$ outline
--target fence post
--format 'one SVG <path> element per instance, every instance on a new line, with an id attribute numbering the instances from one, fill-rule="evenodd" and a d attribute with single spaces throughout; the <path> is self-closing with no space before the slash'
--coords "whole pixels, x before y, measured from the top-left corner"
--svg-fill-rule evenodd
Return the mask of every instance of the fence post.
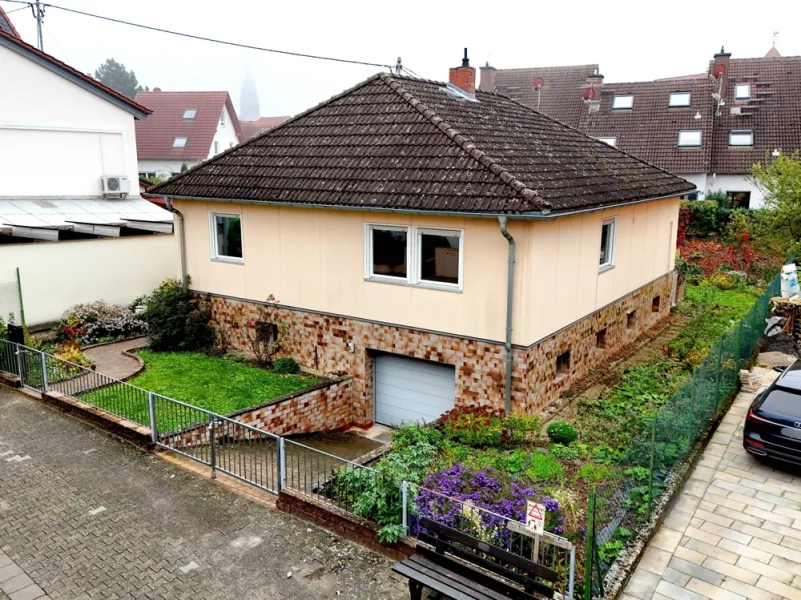
<path id="1" fill-rule="evenodd" d="M 595 488 L 591 488 L 589 492 L 587 513 L 588 511 L 588 521 L 585 539 L 585 583 L 584 596 L 585 600 L 591 600 L 592 596 L 592 579 L 593 559 L 595 540 L 594 524 L 595 500 Z"/>
<path id="2" fill-rule="evenodd" d="M 283 437 L 277 438 L 278 452 L 278 475 L 277 490 L 279 493 L 286 488 L 286 454 L 285 441 Z"/>
<path id="3" fill-rule="evenodd" d="M 653 510 L 653 495 L 654 475 L 656 447 L 655 441 L 658 416 L 658 410 L 654 417 L 652 422 L 651 441 L 650 463 L 649 476 L 649 520 Z"/>
<path id="4" fill-rule="evenodd" d="M 210 454 L 211 478 L 216 479 L 216 455 L 215 446 L 215 425 L 216 417 L 212 414 L 208 428 L 210 444 Z"/>
<path id="5" fill-rule="evenodd" d="M 42 375 L 42 391 L 45 393 L 49 391 L 49 385 L 47 371 L 47 365 L 46 356 L 44 352 L 40 352 L 41 365 Z"/>
<path id="6" fill-rule="evenodd" d="M 20 378 L 21 384 L 23 387 L 25 385 L 23 371 L 23 360 L 22 356 L 21 345 L 15 342 L 15 346 L 16 356 L 17 360 L 18 374 Z"/>
<path id="7" fill-rule="evenodd" d="M 402 511 L 402 522 L 403 532 L 404 536 L 408 534 L 408 513 L 407 509 L 408 495 L 408 482 L 404 480 L 401 483 Z"/>
<path id="8" fill-rule="evenodd" d="M 22 292 L 21 280 L 19 267 L 17 267 L 16 270 L 17 283 L 18 295 L 20 310 L 20 317 L 23 328 L 26 328 L 25 316 L 23 299 Z"/>
<path id="9" fill-rule="evenodd" d="M 153 392 L 148 392 L 148 398 L 149 418 L 151 433 L 151 437 L 154 444 L 158 443 L 158 437 L 156 420 L 155 403 L 155 398 Z"/>

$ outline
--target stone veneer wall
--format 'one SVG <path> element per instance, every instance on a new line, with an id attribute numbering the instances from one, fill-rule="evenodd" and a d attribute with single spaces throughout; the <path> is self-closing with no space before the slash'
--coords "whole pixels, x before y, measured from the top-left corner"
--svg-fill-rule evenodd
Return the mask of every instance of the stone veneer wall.
<path id="1" fill-rule="evenodd" d="M 352 414 L 354 424 L 366 426 L 373 421 L 373 356 L 383 352 L 450 364 L 456 367 L 456 404 L 504 406 L 504 344 L 463 338 L 391 325 L 292 309 L 278 306 L 278 310 L 289 329 L 283 351 L 306 367 L 337 374 L 348 374 L 353 377 Z M 671 291 L 676 272 L 661 277 L 610 305 L 527 348 L 514 347 L 512 373 L 513 409 L 536 414 L 577 380 L 624 345 L 632 341 L 669 313 Z M 258 303 L 213 295 L 209 296 L 214 321 L 230 329 L 230 344 L 241 350 L 247 350 L 246 335 L 239 325 L 256 319 Z M 555 379 L 555 358 L 566 350 L 571 352 L 571 373 Z M 595 348 L 596 332 L 607 327 L 606 348 Z M 636 325 L 629 329 L 626 324 L 627 313 L 637 309 Z M 656 295 L 661 297 L 659 311 L 652 312 L 652 300 Z M 348 347 L 351 342 L 354 348 L 352 353 Z"/>

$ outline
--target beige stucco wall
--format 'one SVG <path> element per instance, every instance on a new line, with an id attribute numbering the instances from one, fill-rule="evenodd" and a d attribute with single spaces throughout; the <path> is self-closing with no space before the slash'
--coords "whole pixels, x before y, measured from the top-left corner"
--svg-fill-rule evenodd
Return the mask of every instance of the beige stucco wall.
<path id="1" fill-rule="evenodd" d="M 187 267 L 195 290 L 260 301 L 272 294 L 287 306 L 501 342 L 505 335 L 507 263 L 508 244 L 500 232 L 497 220 L 295 208 L 180 200 L 175 203 L 185 218 Z M 614 211 L 598 212 L 540 222 L 510 220 L 509 229 L 517 244 L 513 343 L 527 345 L 671 270 L 673 253 L 669 248 L 670 221 L 677 218 L 678 200 L 647 203 Z M 401 224 L 463 229 L 463 291 L 454 292 L 376 282 L 364 280 L 365 223 Z M 209 213 L 213 212 L 242 213 L 244 265 L 211 260 Z M 619 220 L 617 264 L 611 271 L 598 275 L 601 219 L 616 214 Z"/>

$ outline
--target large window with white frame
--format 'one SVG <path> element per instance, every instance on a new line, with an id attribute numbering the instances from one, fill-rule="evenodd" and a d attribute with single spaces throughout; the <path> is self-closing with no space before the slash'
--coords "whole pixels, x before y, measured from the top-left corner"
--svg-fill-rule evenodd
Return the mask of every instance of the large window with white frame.
<path id="1" fill-rule="evenodd" d="M 614 259 L 616 236 L 616 217 L 603 219 L 602 224 L 600 252 L 599 269 L 603 271 L 614 267 Z"/>
<path id="2" fill-rule="evenodd" d="M 613 97 L 612 106 L 613 110 L 624 110 L 633 108 L 634 96 L 633 94 L 624 94 L 622 95 L 617 95 Z"/>
<path id="3" fill-rule="evenodd" d="M 367 224 L 365 236 L 365 277 L 372 281 L 395 283 L 450 290 L 462 290 L 462 247 L 463 231 L 456 229 L 440 229 L 421 227 L 375 224 Z"/>
<path id="4" fill-rule="evenodd" d="M 211 241 L 212 259 L 225 262 L 244 263 L 243 251 L 242 219 L 240 214 L 220 213 L 210 213 Z"/>
<path id="5" fill-rule="evenodd" d="M 697 147 L 701 146 L 702 132 L 699 130 L 683 130 L 678 132 L 678 140 L 677 145 L 680 147 Z"/>
<path id="6" fill-rule="evenodd" d="M 669 107 L 689 107 L 691 104 L 691 92 L 671 92 L 669 95 Z"/>
<path id="7" fill-rule="evenodd" d="M 735 100 L 746 100 L 750 99 L 750 83 L 739 83 L 735 85 Z"/>
<path id="8" fill-rule="evenodd" d="M 753 146 L 753 132 L 750 130 L 733 130 L 729 132 L 729 146 Z"/>

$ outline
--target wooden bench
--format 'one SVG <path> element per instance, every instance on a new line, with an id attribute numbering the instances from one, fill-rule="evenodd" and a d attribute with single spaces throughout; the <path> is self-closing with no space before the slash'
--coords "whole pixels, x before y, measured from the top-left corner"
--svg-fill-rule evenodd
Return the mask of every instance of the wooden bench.
<path id="1" fill-rule="evenodd" d="M 394 566 L 392 570 L 409 579 L 410 600 L 421 600 L 423 588 L 428 588 L 456 600 L 505 600 L 509 599 L 530 600 L 543 597 L 553 598 L 554 589 L 539 580 L 554 583 L 558 577 L 555 571 L 518 555 L 427 518 L 421 518 L 419 524 L 421 531 L 418 538 L 417 553 Z"/>

